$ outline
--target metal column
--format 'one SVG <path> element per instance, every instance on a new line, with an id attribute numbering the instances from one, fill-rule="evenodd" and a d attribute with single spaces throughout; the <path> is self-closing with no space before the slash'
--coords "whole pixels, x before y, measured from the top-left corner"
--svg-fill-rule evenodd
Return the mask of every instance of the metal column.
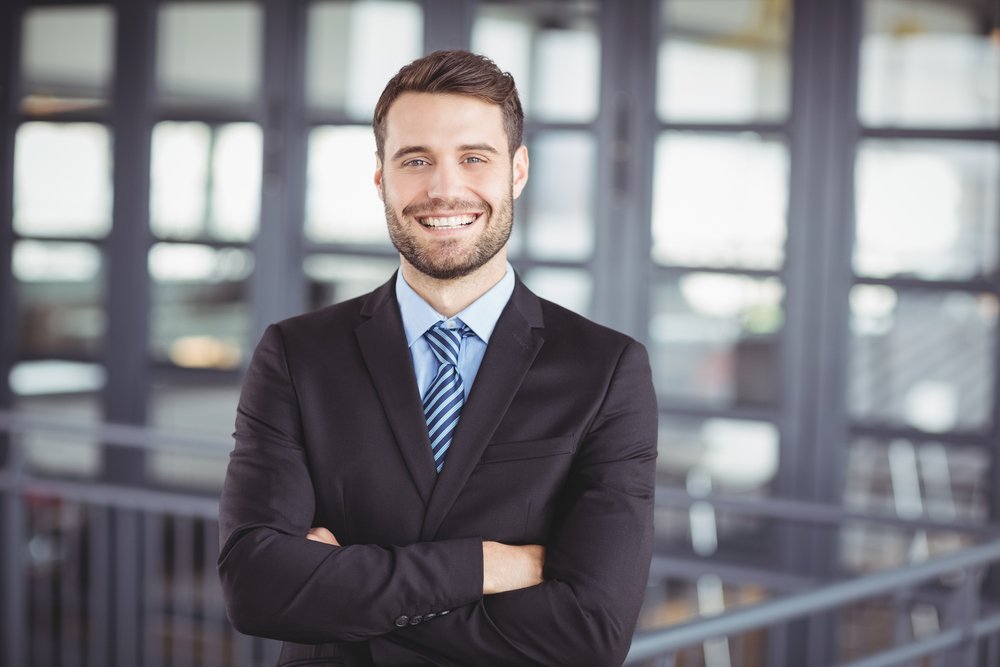
<path id="1" fill-rule="evenodd" d="M 149 173 L 152 118 L 151 97 L 155 43 L 155 3 L 120 0 L 116 4 L 115 86 L 112 99 L 113 175 L 113 225 L 106 242 L 107 284 L 107 329 L 104 354 L 107 379 L 104 397 L 104 417 L 110 422 L 141 425 L 146 422 L 148 397 L 151 378 L 148 350 L 150 309 L 148 254 L 152 240 L 149 222 Z M 103 453 L 103 471 L 108 480 L 123 483 L 135 483 L 144 476 L 145 456 L 139 451 L 106 446 Z"/>
<path id="2" fill-rule="evenodd" d="M 853 179 L 854 153 L 859 134 L 856 117 L 858 66 L 862 7 L 860 0 L 833 3 L 822 0 L 798 0 L 794 6 L 790 197 L 785 271 L 787 320 L 782 361 L 781 461 L 777 486 L 781 497 L 834 504 L 840 503 L 848 429 L 845 401 L 849 330 L 849 292 L 851 288 L 851 249 L 853 241 Z M 823 578 L 837 571 L 838 535 L 824 528 L 789 528 L 780 531 L 780 558 L 787 571 Z M 791 629 L 786 647 L 772 647 L 790 664 L 825 664 L 836 653 L 832 621 L 822 619 L 799 631 Z"/>
<path id="3" fill-rule="evenodd" d="M 0 6 L 0 143 L 0 322 L 4 323 L 0 328 L 0 409 L 8 408 L 14 403 L 8 377 L 16 359 L 16 296 L 12 268 L 12 256 L 14 240 L 13 221 L 13 150 L 17 123 L 16 110 L 19 73 L 20 29 L 23 3 L 17 0 Z M 0 486 L 0 588 L 5 592 L 0 598 L 0 663 L 13 665 L 24 664 L 23 578 L 20 555 L 23 547 L 22 510 L 20 495 L 16 483 L 19 466 L 8 432 L 0 434 L 0 474 L 7 474 L 10 485 Z"/>

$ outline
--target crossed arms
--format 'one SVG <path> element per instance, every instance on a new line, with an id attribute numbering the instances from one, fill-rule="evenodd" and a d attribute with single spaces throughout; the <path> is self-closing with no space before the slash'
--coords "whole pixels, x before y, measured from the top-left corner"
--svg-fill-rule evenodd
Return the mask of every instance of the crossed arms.
<path id="1" fill-rule="evenodd" d="M 490 595 L 525 588 L 541 583 L 544 560 L 544 547 L 540 545 L 512 545 L 491 541 L 483 541 L 483 595 Z M 306 536 L 310 540 L 336 547 L 342 546 L 331 531 L 323 527 L 310 528 Z"/>
<path id="2" fill-rule="evenodd" d="M 239 631 L 300 643 L 367 641 L 376 665 L 407 665 L 434 656 L 435 663 L 453 665 L 614 665 L 624 660 L 644 593 L 651 549 L 656 410 L 645 352 L 636 342 L 625 345 L 611 372 L 603 400 L 580 439 L 570 470 L 559 490 L 558 512 L 544 545 L 513 545 L 496 542 L 487 535 L 400 544 L 337 544 L 335 533 L 313 523 L 317 513 L 312 474 L 300 424 L 300 405 L 286 362 L 280 331 L 271 328 L 258 347 L 241 400 L 234 451 L 220 507 L 220 527 L 223 539 L 219 569 L 230 617 Z M 400 628 L 400 609 L 432 620 Z"/>

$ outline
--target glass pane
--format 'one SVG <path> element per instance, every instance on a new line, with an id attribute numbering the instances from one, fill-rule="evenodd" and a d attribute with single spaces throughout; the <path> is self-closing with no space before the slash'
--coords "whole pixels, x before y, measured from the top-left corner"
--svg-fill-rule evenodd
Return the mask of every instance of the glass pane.
<path id="1" fill-rule="evenodd" d="M 98 424 L 101 420 L 100 391 L 104 385 L 104 371 L 99 365 L 50 360 L 17 363 L 11 372 L 10 381 L 16 396 L 15 406 L 18 411 L 33 416 L 50 417 L 61 424 L 70 423 Z M 62 432 L 47 432 L 38 429 L 21 437 L 25 450 L 27 467 L 30 471 L 85 476 L 93 476 L 99 472 L 101 461 L 99 445 L 92 440 Z"/>
<path id="2" fill-rule="evenodd" d="M 30 360 L 49 356 L 75 358 L 94 358 L 100 353 L 105 329 L 103 259 L 99 249 L 91 244 L 30 241 L 15 242 L 12 260 L 14 277 L 16 281 L 18 310 L 17 320 L 19 356 Z"/>
<path id="3" fill-rule="evenodd" d="M 657 464 L 660 480 L 675 486 L 686 487 L 693 483 L 700 485 L 701 492 L 740 493 L 757 492 L 768 487 L 777 473 L 779 453 L 777 428 L 771 423 L 717 418 L 704 419 L 670 416 L 661 418 Z M 694 479 L 698 475 L 708 475 L 707 479 Z"/>
<path id="4" fill-rule="evenodd" d="M 523 277 L 525 284 L 539 296 L 556 303 L 583 316 L 590 316 L 592 309 L 593 287 L 593 277 L 584 270 L 574 269 L 548 268 L 535 268 L 524 272 Z"/>
<path id="5" fill-rule="evenodd" d="M 849 373 L 849 405 L 851 414 L 857 419 L 917 428 L 929 432 L 941 432 L 971 430 L 985 432 L 991 428 L 997 367 L 996 348 L 998 301 L 995 295 L 957 292 L 899 292 L 887 286 L 858 285 L 852 290 L 850 299 L 852 340 Z"/>
<path id="6" fill-rule="evenodd" d="M 63 236 L 102 237 L 110 230 L 112 197 L 110 141 L 108 130 L 102 125 L 91 123 L 60 124 L 40 122 L 30 122 L 19 125 L 15 141 L 14 205 L 14 228 L 20 234 L 28 236 Z"/>
<path id="7" fill-rule="evenodd" d="M 997 126 L 1000 122 L 1000 53 L 995 32 L 999 21 L 995 2 L 941 2 L 925 0 L 868 0 L 865 4 L 865 27 L 861 51 L 859 103 L 862 122 L 868 125 L 926 126 Z"/>
<path id="8" fill-rule="evenodd" d="M 661 399 L 702 403 L 720 407 L 773 405 L 778 400 L 778 343 L 776 339 L 783 323 L 782 303 L 784 288 L 778 280 L 691 272 L 678 280 L 660 282 L 653 287 L 649 350 L 656 388 Z"/>
<path id="9" fill-rule="evenodd" d="M 319 127 L 311 132 L 309 147 L 305 233 L 310 241 L 381 245 L 391 248 L 387 229 L 384 209 L 374 184 L 375 160 L 375 141 L 370 127 Z"/>
<path id="10" fill-rule="evenodd" d="M 157 236 L 168 239 L 192 239 L 205 238 L 228 241 L 246 241 L 252 239 L 258 229 L 262 164 L 262 134 L 259 126 L 251 123 L 235 123 L 213 127 L 197 122 L 162 122 L 155 126 L 152 139 L 151 174 L 151 226 Z"/>
<path id="11" fill-rule="evenodd" d="M 777 472 L 779 452 L 777 429 L 771 423 L 718 418 L 700 419 L 668 415 L 662 416 L 659 436 L 658 481 L 661 485 L 678 487 L 695 497 L 703 497 L 713 493 L 765 496 L 770 494 L 770 486 Z M 717 509 L 708 502 L 696 502 L 688 507 L 666 507 L 656 509 L 655 528 L 658 541 L 669 543 L 672 551 L 690 551 L 699 556 L 707 557 L 717 553 L 721 547 L 726 547 L 744 556 L 759 551 L 770 542 L 762 536 L 771 521 L 746 513 Z"/>
<path id="12" fill-rule="evenodd" d="M 167 103 L 213 102 L 218 103 L 236 103 L 253 101 L 259 89 L 262 46 L 262 11 L 258 3 L 240 2 L 173 2 L 163 4 L 159 10 L 157 44 L 157 78 L 161 99 Z"/>
<path id="13" fill-rule="evenodd" d="M 310 105 L 342 111 L 360 119 L 370 119 L 377 101 L 386 83 L 401 67 L 423 54 L 423 15 L 418 2 L 380 0 L 368 2 L 318 2 L 310 4 L 308 17 L 306 86 L 307 100 Z"/>
<path id="14" fill-rule="evenodd" d="M 32 116 L 102 105 L 107 96 L 112 78 L 115 22 L 111 7 L 96 5 L 85 7 L 35 7 L 26 9 L 23 21 L 21 67 L 23 100 L 22 111 Z"/>
<path id="15" fill-rule="evenodd" d="M 860 145 L 857 161 L 857 234 L 853 264 L 858 274 L 872 276 L 908 275 L 928 279 L 965 279 L 990 276 L 997 270 L 1000 217 L 997 185 L 1000 181 L 1000 148 L 995 144 L 925 140 L 919 141 L 869 140 Z"/>
<path id="16" fill-rule="evenodd" d="M 557 133 L 545 133 L 532 139 L 530 152 L 531 172 L 526 191 L 522 196 L 525 200 L 528 247 L 531 256 L 537 258 L 583 260 L 593 253 L 593 238 L 594 218 L 593 199 L 596 157 L 595 142 L 589 134 L 575 132 Z"/>
<path id="17" fill-rule="evenodd" d="M 398 259 L 362 257 L 343 255 L 313 255 L 305 258 L 303 267 L 308 279 L 309 294 L 308 301 L 311 309 L 315 309 L 368 293 L 386 282 L 399 267 Z"/>
<path id="18" fill-rule="evenodd" d="M 22 397 L 41 397 L 55 395 L 74 395 L 86 397 L 87 393 L 98 392 L 105 386 L 106 374 L 103 367 L 95 363 L 49 359 L 26 361 L 15 364 L 10 373 L 9 380 L 10 386 L 15 395 Z M 82 414 L 89 414 L 87 410 L 81 408 L 72 412 Z M 85 400 L 80 399 L 80 405 L 87 404 Z M 43 405 L 40 400 L 32 404 Z"/>
<path id="19" fill-rule="evenodd" d="M 917 443 L 904 439 L 888 441 L 861 438 L 849 447 L 845 480 L 844 503 L 849 509 L 885 514 L 894 514 L 907 519 L 925 518 L 938 521 L 988 522 L 991 458 L 989 452 L 981 448 L 961 447 L 933 442 Z M 841 529 L 841 560 L 851 572 L 881 570 L 941 555 L 972 544 L 972 539 L 957 532 L 891 529 L 882 524 L 851 522 Z"/>
<path id="20" fill-rule="evenodd" d="M 472 49 L 490 56 L 500 68 L 511 73 L 515 80 L 526 118 L 534 120 L 571 121 L 589 121 L 596 117 L 599 103 L 600 45 L 597 24 L 597 9 L 594 1 L 578 1 L 572 2 L 535 2 L 514 6 L 497 3 L 480 3 L 472 31 Z"/>
<path id="21" fill-rule="evenodd" d="M 652 257 L 659 263 L 689 266 L 736 267 L 754 269 L 778 269 L 783 262 L 788 191 L 788 151 L 783 143 L 750 133 L 728 136 L 712 136 L 683 132 L 663 133 L 657 143 L 654 172 L 653 233 Z"/>
<path id="22" fill-rule="evenodd" d="M 788 114 L 790 91 L 789 49 L 791 18 L 791 3 L 762 0 L 662 0 L 664 32 L 659 51 L 657 67 L 657 111 L 662 119 L 672 121 L 683 120 L 703 122 L 738 122 L 780 120 Z"/>
<path id="23" fill-rule="evenodd" d="M 246 299 L 248 278 L 253 268 L 252 255 L 247 251 L 235 248 L 216 249 L 202 245 L 158 243 L 152 247 L 149 257 L 149 268 L 153 283 L 153 300 L 151 348 L 155 359 L 169 361 L 178 366 L 196 368 L 237 368 L 243 359 L 246 333 L 250 324 Z"/>
<path id="24" fill-rule="evenodd" d="M 206 377 L 204 373 L 180 374 L 175 372 L 155 380 L 150 393 L 151 425 L 171 431 L 189 431 L 217 438 L 217 447 L 207 447 L 197 455 L 159 452 L 151 453 L 148 459 L 149 477 L 157 481 L 181 486 L 220 489 L 231 447 L 231 437 L 240 389 L 239 384 L 226 378 Z"/>

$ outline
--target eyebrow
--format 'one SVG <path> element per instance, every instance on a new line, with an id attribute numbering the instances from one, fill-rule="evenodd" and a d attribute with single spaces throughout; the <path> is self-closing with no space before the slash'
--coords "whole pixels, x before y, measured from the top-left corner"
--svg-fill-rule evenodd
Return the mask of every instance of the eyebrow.
<path id="1" fill-rule="evenodd" d="M 499 151 L 494 147 L 487 143 L 477 143 L 475 144 L 464 144 L 457 147 L 458 152 L 475 151 L 485 152 L 495 155 L 499 155 Z M 413 146 L 406 146 L 402 147 L 393 154 L 393 159 L 398 159 L 409 155 L 421 153 L 428 153 L 432 152 L 427 146 L 415 145 Z"/>

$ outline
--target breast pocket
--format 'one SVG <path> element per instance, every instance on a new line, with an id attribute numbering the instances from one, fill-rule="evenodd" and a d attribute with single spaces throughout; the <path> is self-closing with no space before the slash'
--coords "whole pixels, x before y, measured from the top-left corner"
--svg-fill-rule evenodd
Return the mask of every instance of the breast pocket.
<path id="1" fill-rule="evenodd" d="M 540 458 L 570 454 L 574 453 L 576 440 L 574 436 L 561 436 L 557 437 L 525 441 L 496 443 L 492 443 L 487 446 L 480 460 L 480 464 L 486 464 Z"/>
<path id="2" fill-rule="evenodd" d="M 442 526 L 442 535 L 448 530 L 461 535 L 480 534 L 493 540 L 518 544 L 544 542 L 548 535 L 557 496 L 572 465 L 578 439 L 574 436 L 555 437 L 491 443 L 486 447 L 461 494 L 449 513 L 449 521 Z"/>

